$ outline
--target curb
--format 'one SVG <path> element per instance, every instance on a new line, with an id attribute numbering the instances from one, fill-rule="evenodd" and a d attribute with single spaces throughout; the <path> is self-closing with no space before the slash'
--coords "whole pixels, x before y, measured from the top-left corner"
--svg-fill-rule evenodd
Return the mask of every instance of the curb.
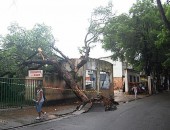
<path id="1" fill-rule="evenodd" d="M 152 96 L 151 95 L 147 95 L 141 98 L 133 99 L 131 99 L 127 101 L 116 101 L 119 103 L 123 104 L 128 102 L 132 102 L 133 101 L 142 99 L 148 97 Z"/>
<path id="2" fill-rule="evenodd" d="M 9 127 L 1 130 L 8 130 L 12 129 L 21 128 L 27 126 L 41 123 L 45 122 L 56 119 L 62 118 L 70 114 L 71 114 L 77 110 L 74 110 L 71 112 L 60 114 L 49 114 L 52 115 L 56 116 L 56 117 L 49 119 L 39 120 L 38 122 L 38 120 L 34 122 L 32 122 L 25 124 L 13 127 Z"/>
<path id="3" fill-rule="evenodd" d="M 69 115 L 79 115 L 77 114 L 72 114 L 75 112 L 80 110 L 75 109 L 74 111 L 73 109 L 73 111 L 61 114 L 50 114 L 51 116 L 55 116 L 53 118 L 49 119 L 45 119 L 40 121 L 36 121 L 21 125 L 13 127 L 9 127 L 1 130 L 7 130 L 20 128 L 25 127 L 31 125 L 37 124 L 50 121 L 51 120 L 59 119 L 65 117 Z M 120 104 L 119 105 L 125 104 L 123 103 L 131 102 L 136 100 L 143 99 L 143 98 L 151 96 L 152 95 L 147 95 L 144 97 L 135 99 L 131 99 L 127 101 L 116 101 Z M 93 105 L 92 104 L 88 104 L 86 107 L 86 105 L 81 109 L 84 111 L 80 112 L 80 114 L 88 112 L 92 107 Z M 0 112 L 2 112 L 1 110 Z"/>

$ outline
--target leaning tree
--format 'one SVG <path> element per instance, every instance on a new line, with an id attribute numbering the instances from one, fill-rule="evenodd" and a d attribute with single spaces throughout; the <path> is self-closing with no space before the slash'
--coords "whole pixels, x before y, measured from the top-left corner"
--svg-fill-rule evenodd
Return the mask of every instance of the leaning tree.
<path id="1" fill-rule="evenodd" d="M 91 17 L 89 21 L 90 24 L 88 28 L 87 33 L 84 40 L 84 46 L 78 49 L 81 53 L 80 62 L 75 66 L 71 59 L 62 53 L 58 48 L 54 46 L 55 41 L 50 29 L 50 28 L 44 25 L 38 24 L 31 30 L 27 30 L 18 26 L 18 24 L 15 24 L 9 27 L 10 34 L 6 35 L 5 37 L 1 39 L 3 50 L 0 54 L 1 58 L 2 56 L 1 62 L 5 63 L 7 60 L 11 63 L 9 67 L 5 67 L 7 68 L 6 72 L 12 68 L 13 75 L 24 75 L 24 70 L 31 69 L 29 68 L 38 69 L 42 68 L 46 65 L 50 65 L 57 74 L 65 81 L 67 86 L 71 88 L 75 94 L 81 101 L 84 105 L 89 102 L 91 102 L 84 92 L 85 91 L 80 91 L 81 88 L 77 82 L 76 76 L 79 69 L 86 64 L 89 58 L 90 48 L 94 47 L 94 43 L 98 42 L 102 33 L 104 30 L 106 25 L 112 16 L 112 5 L 110 2 L 107 7 L 99 7 L 93 11 Z M 59 53 L 62 57 L 62 59 L 70 65 L 70 71 L 63 67 L 61 61 L 57 59 L 57 56 L 55 52 Z M 38 58 L 37 54 L 41 56 L 43 58 Z M 3 68 L 3 63 L 1 67 Z M 19 69 L 16 68 L 19 66 Z M 5 74 L 5 72 L 1 71 Z"/>
<path id="2" fill-rule="evenodd" d="M 82 101 L 83 105 L 91 101 L 89 99 L 83 91 L 79 91 L 81 90 L 81 88 L 77 82 L 76 76 L 79 69 L 86 64 L 89 58 L 90 48 L 94 47 L 94 43 L 98 42 L 100 38 L 99 38 L 101 34 L 102 34 L 104 30 L 106 25 L 112 16 L 112 5 L 110 2 L 107 7 L 100 7 L 94 10 L 94 11 L 91 16 L 90 23 L 89 27 L 85 36 L 84 42 L 84 46 L 80 48 L 79 49 L 79 50 L 82 55 L 80 58 L 81 60 L 75 67 L 75 64 L 73 62 L 56 47 L 52 45 L 51 46 L 52 49 L 61 55 L 64 60 L 69 64 L 71 71 L 69 71 L 64 67 L 63 67 L 59 61 L 52 59 L 48 57 L 44 58 L 42 51 L 40 50 L 36 53 L 40 53 L 43 57 L 43 60 L 33 60 L 27 59 L 29 60 L 24 61 L 22 65 L 27 66 L 31 64 L 44 65 L 48 64 L 53 66 L 56 73 L 57 71 L 58 75 L 66 82 L 66 86 L 67 86 L 72 89 L 76 96 Z"/>

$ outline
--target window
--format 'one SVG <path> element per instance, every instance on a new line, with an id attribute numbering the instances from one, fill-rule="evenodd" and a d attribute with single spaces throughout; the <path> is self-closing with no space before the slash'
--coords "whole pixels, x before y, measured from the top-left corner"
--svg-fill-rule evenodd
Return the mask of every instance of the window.
<path id="1" fill-rule="evenodd" d="M 139 77 L 137 77 L 137 82 L 139 82 Z"/>
<path id="2" fill-rule="evenodd" d="M 130 74 L 130 82 L 132 82 L 132 76 Z"/>
<path id="3" fill-rule="evenodd" d="M 110 76 L 109 72 L 100 72 L 100 88 L 103 89 L 109 89 L 110 85 Z"/>
<path id="4" fill-rule="evenodd" d="M 136 77 L 134 75 L 134 82 L 136 82 Z"/>

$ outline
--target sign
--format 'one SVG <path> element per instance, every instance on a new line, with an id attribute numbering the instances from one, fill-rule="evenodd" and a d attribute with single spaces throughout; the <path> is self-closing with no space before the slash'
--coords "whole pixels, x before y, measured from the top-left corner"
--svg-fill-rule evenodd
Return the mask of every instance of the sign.
<path id="1" fill-rule="evenodd" d="M 43 70 L 29 70 L 28 75 L 30 77 L 43 77 Z"/>

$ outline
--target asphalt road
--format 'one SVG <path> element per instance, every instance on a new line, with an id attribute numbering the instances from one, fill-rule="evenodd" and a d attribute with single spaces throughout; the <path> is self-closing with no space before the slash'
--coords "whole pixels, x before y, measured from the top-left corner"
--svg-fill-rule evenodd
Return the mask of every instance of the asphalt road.
<path id="1" fill-rule="evenodd" d="M 118 106 L 118 109 L 114 111 L 109 111 L 105 112 L 103 106 L 99 104 L 95 105 L 88 113 L 85 113 L 80 115 L 72 116 L 59 120 L 58 119 L 47 122 L 42 122 L 44 123 L 37 124 L 30 126 L 26 126 L 22 128 L 17 128 L 17 130 L 170 130 L 170 93 L 164 93 L 150 96 L 143 99 L 138 100 L 123 104 Z"/>

